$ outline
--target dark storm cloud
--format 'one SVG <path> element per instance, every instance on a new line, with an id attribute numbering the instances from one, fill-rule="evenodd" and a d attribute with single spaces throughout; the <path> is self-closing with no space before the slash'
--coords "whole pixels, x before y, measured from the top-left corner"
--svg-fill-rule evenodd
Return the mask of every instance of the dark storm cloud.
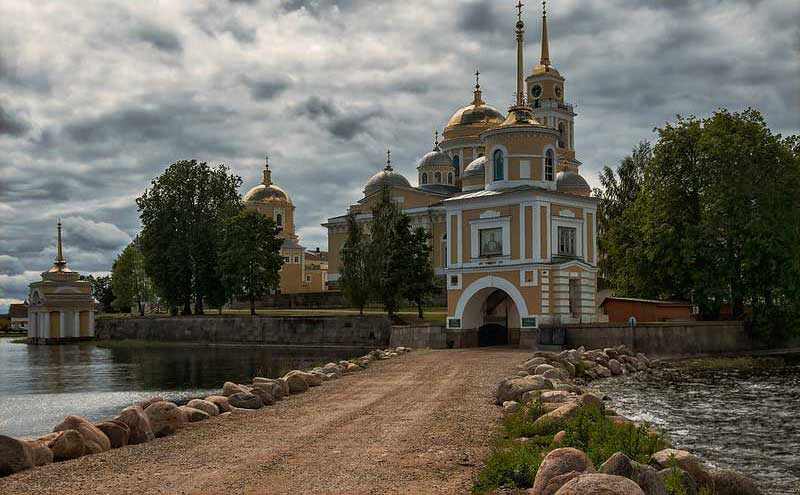
<path id="1" fill-rule="evenodd" d="M 371 128 L 370 120 L 383 114 L 382 110 L 375 108 L 359 109 L 347 111 L 342 111 L 333 104 L 315 96 L 309 98 L 300 104 L 297 109 L 298 113 L 323 122 L 323 126 L 335 137 L 345 140 L 351 140 L 359 134 L 369 132 Z"/>
<path id="2" fill-rule="evenodd" d="M 174 53 L 180 53 L 183 48 L 182 42 L 174 32 L 169 31 L 154 24 L 144 23 L 133 30 L 132 35 L 140 41 L 148 43 L 157 49 L 165 52 Z"/>
<path id="3" fill-rule="evenodd" d="M 244 83 L 249 89 L 254 100 L 271 100 L 286 90 L 291 86 L 291 81 L 285 77 L 280 77 L 260 79 L 256 79 L 246 76 L 242 78 Z"/>
<path id="4" fill-rule="evenodd" d="M 0 0 L 0 20 L 14 15 L 18 22 L 2 24 L 0 39 L 0 313 L 7 302 L 26 298 L 28 284 L 53 262 L 56 220 L 63 218 L 69 266 L 85 273 L 108 271 L 120 249 L 139 232 L 135 200 L 170 163 L 183 158 L 226 164 L 243 179 L 242 193 L 260 182 L 264 154 L 269 154 L 275 182 L 288 191 L 297 207 L 295 221 L 303 245 L 326 247 L 326 231 L 319 224 L 359 199 L 365 182 L 385 166 L 386 148 L 392 148 L 392 166 L 414 183 L 417 161 L 431 149 L 434 129 L 440 130 L 451 114 L 471 101 L 475 67 L 480 67 L 483 99 L 504 112 L 514 93 L 516 0 L 424 0 L 389 1 L 263 0 L 128 2 L 42 0 L 41 9 L 16 9 L 11 2 Z M 761 110 L 773 131 L 793 135 L 800 129 L 800 56 L 800 3 L 742 0 L 565 0 L 548 4 L 552 62 L 566 79 L 566 98 L 577 105 L 575 140 L 582 173 L 593 186 L 602 164 L 615 165 L 641 139 L 656 139 L 651 130 L 680 114 L 706 116 L 721 106 L 737 111 L 752 105 Z M 525 12 L 525 73 L 538 62 L 541 27 L 539 2 L 529 2 Z"/>
<path id="5" fill-rule="evenodd" d="M 13 136 L 21 136 L 27 133 L 30 128 L 30 124 L 17 112 L 14 112 L 5 106 L 4 102 L 0 99 L 0 136 L 4 135 Z"/>

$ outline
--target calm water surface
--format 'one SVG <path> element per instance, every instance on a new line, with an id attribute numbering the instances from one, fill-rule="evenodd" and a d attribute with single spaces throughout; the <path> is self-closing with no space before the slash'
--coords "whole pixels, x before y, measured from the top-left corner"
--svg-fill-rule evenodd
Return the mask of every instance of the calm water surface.
<path id="1" fill-rule="evenodd" d="M 58 346 L 33 346 L 11 343 L 11 339 L 2 338 L 0 342 L 0 434 L 15 436 L 37 436 L 47 433 L 68 414 L 78 414 L 94 421 L 112 418 L 123 408 L 139 400 L 158 395 L 171 400 L 179 401 L 220 392 L 224 381 L 245 382 L 255 376 L 278 376 L 291 369 L 308 367 L 363 354 L 365 349 L 320 349 L 316 348 L 288 349 L 236 346 L 187 346 L 156 348 L 125 348 L 103 349 L 90 343 Z"/>
<path id="2" fill-rule="evenodd" d="M 695 370 L 670 368 L 595 382 L 592 387 L 609 395 L 614 409 L 624 416 L 657 425 L 669 435 L 674 445 L 697 454 L 712 465 L 741 471 L 752 477 L 765 495 L 800 495 L 800 356 L 787 356 L 779 360 L 759 361 L 764 367 L 729 369 Z"/>

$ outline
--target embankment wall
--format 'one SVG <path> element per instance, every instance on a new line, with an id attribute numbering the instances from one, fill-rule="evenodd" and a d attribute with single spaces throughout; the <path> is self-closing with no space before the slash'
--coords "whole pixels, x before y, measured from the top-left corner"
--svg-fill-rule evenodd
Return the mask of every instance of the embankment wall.
<path id="1" fill-rule="evenodd" d="M 377 348 L 389 346 L 391 327 L 389 319 L 383 315 L 358 316 L 272 317 L 252 316 L 202 316 L 146 318 L 105 318 L 96 320 L 96 334 L 99 339 L 131 339 L 173 342 L 221 343 L 243 343 L 267 345 L 344 346 Z"/>

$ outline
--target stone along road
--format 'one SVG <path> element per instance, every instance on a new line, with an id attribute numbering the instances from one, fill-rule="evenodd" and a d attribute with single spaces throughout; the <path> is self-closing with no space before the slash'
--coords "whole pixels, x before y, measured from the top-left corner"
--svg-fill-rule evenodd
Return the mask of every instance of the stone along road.
<path id="1" fill-rule="evenodd" d="M 332 381 L 264 409 L 196 423 L 167 438 L 62 463 L 45 466 L 0 479 L 0 491 L 3 495 L 26 494 L 310 494 L 405 494 L 468 493 L 480 463 L 487 453 L 489 441 L 501 410 L 492 404 L 494 386 L 529 353 L 513 349 L 498 348 L 444 351 L 420 350 L 389 360 L 374 363 L 366 370 Z"/>

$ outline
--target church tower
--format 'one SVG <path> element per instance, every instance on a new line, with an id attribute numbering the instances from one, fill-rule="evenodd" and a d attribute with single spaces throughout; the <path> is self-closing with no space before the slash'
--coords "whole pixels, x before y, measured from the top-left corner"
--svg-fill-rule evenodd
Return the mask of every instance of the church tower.
<path id="1" fill-rule="evenodd" d="M 543 2 L 542 25 L 541 54 L 539 63 L 526 79 L 527 94 L 535 117 L 544 124 L 559 131 L 558 146 L 557 150 L 560 164 L 559 170 L 577 171 L 580 164 L 575 158 L 574 135 L 574 119 L 576 115 L 572 104 L 566 103 L 565 90 L 565 79 L 552 64 L 550 57 L 546 2 Z"/>

